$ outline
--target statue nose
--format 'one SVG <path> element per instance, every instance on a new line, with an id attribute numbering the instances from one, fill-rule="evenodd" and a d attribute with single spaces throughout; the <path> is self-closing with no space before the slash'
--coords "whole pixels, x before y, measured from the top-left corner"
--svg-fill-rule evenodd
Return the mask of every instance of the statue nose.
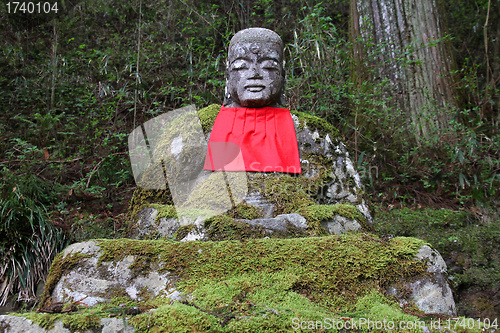
<path id="1" fill-rule="evenodd" d="M 263 77 L 261 72 L 261 68 L 257 65 L 255 63 L 252 67 L 251 65 L 251 74 L 250 78 L 253 79 L 261 78 Z"/>

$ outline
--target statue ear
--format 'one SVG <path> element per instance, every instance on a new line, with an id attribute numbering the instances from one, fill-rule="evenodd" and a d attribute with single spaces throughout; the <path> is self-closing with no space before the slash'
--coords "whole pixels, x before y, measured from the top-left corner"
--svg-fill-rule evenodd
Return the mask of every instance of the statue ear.
<path id="1" fill-rule="evenodd" d="M 281 90 L 280 95 L 279 101 L 280 106 L 285 107 L 287 106 L 286 93 L 286 77 L 285 64 L 285 60 L 283 60 L 282 73 L 283 81 Z"/>
<path id="2" fill-rule="evenodd" d="M 225 106 L 229 105 L 233 102 L 231 98 L 228 85 L 229 69 L 229 61 L 230 60 L 226 59 L 225 78 L 225 87 L 224 92 L 223 105 Z"/>
<path id="3" fill-rule="evenodd" d="M 224 96 L 223 105 L 225 106 L 229 105 L 233 103 L 233 101 L 230 94 L 228 86 L 228 81 L 227 76 L 225 82 L 225 87 Z"/>
<path id="4" fill-rule="evenodd" d="M 279 101 L 279 105 L 283 107 L 286 107 L 287 106 L 287 102 L 285 92 L 285 87 L 283 86 L 280 96 Z"/>

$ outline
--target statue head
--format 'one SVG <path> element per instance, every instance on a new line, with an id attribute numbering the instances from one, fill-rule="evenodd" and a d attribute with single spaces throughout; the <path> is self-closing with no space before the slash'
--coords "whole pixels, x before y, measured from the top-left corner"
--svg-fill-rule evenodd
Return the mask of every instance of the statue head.
<path id="1" fill-rule="evenodd" d="M 285 79 L 283 55 L 283 43 L 278 34 L 271 30 L 263 28 L 249 28 L 240 31 L 234 35 L 230 42 L 226 67 L 226 87 L 224 105 L 228 107 L 243 107 L 284 106 L 284 93 Z"/>

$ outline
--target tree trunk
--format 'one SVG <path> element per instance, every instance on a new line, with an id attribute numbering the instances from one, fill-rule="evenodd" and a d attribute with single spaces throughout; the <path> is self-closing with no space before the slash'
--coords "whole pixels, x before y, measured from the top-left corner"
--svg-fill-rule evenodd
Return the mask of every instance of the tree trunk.
<path id="1" fill-rule="evenodd" d="M 367 79 L 377 82 L 385 82 L 384 97 L 389 100 L 387 110 L 401 112 L 406 126 L 413 129 L 414 136 L 417 141 L 429 138 L 434 131 L 447 131 L 451 117 L 450 110 L 456 103 L 452 87 L 451 70 L 454 62 L 448 42 L 444 38 L 443 26 L 435 0 L 351 0 L 351 36 L 354 46 L 354 56 L 356 75 L 358 84 Z"/>

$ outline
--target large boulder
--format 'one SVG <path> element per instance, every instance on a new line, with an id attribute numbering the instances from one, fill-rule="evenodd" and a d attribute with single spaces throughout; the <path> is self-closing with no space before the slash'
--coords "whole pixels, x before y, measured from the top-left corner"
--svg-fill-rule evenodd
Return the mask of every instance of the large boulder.
<path id="1" fill-rule="evenodd" d="M 129 238 L 148 239 L 165 238 L 214 240 L 211 230 L 225 222 L 225 235 L 218 234 L 218 239 L 245 238 L 236 231 L 250 229 L 245 235 L 253 237 L 288 237 L 300 235 L 314 236 L 341 233 L 349 231 L 372 231 L 373 219 L 363 189 L 360 178 L 345 146 L 340 140 L 338 132 L 331 124 L 315 116 L 297 112 L 292 112 L 299 148 L 302 174 L 239 172 L 211 172 L 202 170 L 205 156 L 196 128 L 196 118 L 184 116 L 173 121 L 164 134 L 160 134 L 154 149 L 163 161 L 163 169 L 160 162 L 153 161 L 142 175 L 137 189 L 130 204 Z M 206 145 L 220 105 L 212 105 L 198 111 Z M 179 204 L 174 205 L 175 197 L 181 197 L 183 203 L 195 205 L 197 209 L 191 209 L 190 214 L 179 214 Z M 299 228 L 281 217 L 290 214 L 298 214 L 306 221 Z M 155 185 L 158 179 L 163 180 L 161 170 L 170 175 L 168 186 L 159 187 Z M 190 122 L 188 133 L 177 124 L 186 124 Z M 217 211 L 210 215 L 204 215 L 208 210 Z M 285 228 L 291 232 L 274 232 Z M 217 201 L 218 206 L 214 208 L 213 201 Z M 230 186 L 229 197 L 226 184 Z"/>
<path id="2" fill-rule="evenodd" d="M 424 314 L 455 315 L 455 307 L 449 288 L 444 279 L 446 266 L 439 254 L 420 240 L 413 238 L 398 238 L 383 240 L 372 234 L 350 233 L 341 235 L 287 239 L 260 239 L 240 241 L 196 242 L 182 242 L 167 240 L 99 240 L 71 245 L 55 259 L 48 277 L 38 313 L 31 313 L 23 325 L 39 324 L 48 329 L 62 320 L 68 330 L 77 324 L 97 332 L 103 327 L 102 319 L 120 307 L 124 309 L 120 316 L 128 320 L 126 326 L 143 330 L 147 327 L 154 331 L 168 331 L 176 325 L 198 331 L 286 331 L 292 329 L 294 317 L 307 322 L 335 317 L 339 321 L 352 320 L 361 317 L 372 320 L 420 321 Z M 0 326 L 15 322 L 11 317 L 0 318 Z M 124 311 L 131 308 L 138 309 L 133 313 Z M 18 332 L 7 328 L 5 332 Z M 294 221 L 300 224 L 302 220 L 298 218 Z"/>

